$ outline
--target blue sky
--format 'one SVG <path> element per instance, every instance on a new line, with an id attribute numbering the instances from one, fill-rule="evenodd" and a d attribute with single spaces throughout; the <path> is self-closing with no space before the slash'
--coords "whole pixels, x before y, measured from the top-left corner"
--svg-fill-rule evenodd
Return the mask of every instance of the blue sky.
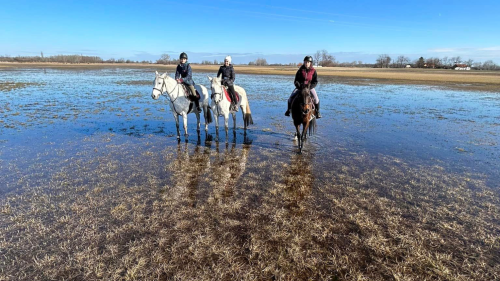
<path id="1" fill-rule="evenodd" d="M 45 56 L 60 54 L 74 54 L 93 55 L 108 59 L 156 60 L 165 52 L 176 58 L 182 50 L 189 54 L 191 63 L 206 60 L 222 60 L 226 54 L 232 55 L 234 63 L 246 63 L 259 57 L 265 57 L 269 63 L 284 63 L 301 61 L 304 56 L 323 49 L 334 55 L 338 61 L 361 61 L 371 63 L 381 54 L 387 53 L 394 58 L 402 54 L 414 59 L 421 56 L 428 57 L 460 56 L 464 59 L 479 61 L 492 60 L 500 64 L 500 1 L 441 1 L 437 0 L 401 1 L 265 1 L 261 0 L 247 1 L 126 1 L 38 1 L 1 1 L 0 10 L 0 55 L 21 56 L 39 55 L 42 50 Z"/>

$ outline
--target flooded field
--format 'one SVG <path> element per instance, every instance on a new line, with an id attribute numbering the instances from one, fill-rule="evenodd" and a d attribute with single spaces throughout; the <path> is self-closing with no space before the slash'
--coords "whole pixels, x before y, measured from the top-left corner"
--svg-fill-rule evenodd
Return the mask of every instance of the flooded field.
<path id="1" fill-rule="evenodd" d="M 236 83 L 246 89 L 255 125 L 244 135 L 241 111 L 237 116 L 238 128 L 226 137 L 223 131 L 215 142 L 215 124 L 209 124 L 209 136 L 196 136 L 195 114 L 188 117 L 189 138 L 177 143 L 175 123 L 166 98 L 152 100 L 151 95 L 155 69 L 14 69 L 0 70 L 0 280 L 396 280 L 495 280 L 500 278 L 500 92 L 468 92 L 430 86 L 375 84 L 368 80 L 345 83 L 337 78 L 320 78 L 318 88 L 323 118 L 318 121 L 317 133 L 305 143 L 303 155 L 298 155 L 291 120 L 284 116 L 287 98 L 293 87 L 293 76 L 237 74 Z M 209 87 L 208 73 L 194 73 L 194 81 Z"/>

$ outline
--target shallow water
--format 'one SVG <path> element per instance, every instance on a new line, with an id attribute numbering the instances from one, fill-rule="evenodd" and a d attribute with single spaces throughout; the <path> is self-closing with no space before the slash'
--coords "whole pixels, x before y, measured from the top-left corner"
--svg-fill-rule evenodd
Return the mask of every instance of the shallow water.
<path id="1" fill-rule="evenodd" d="M 308 140 L 305 147 L 306 153 L 315 153 L 311 161 L 319 163 L 315 168 L 318 174 L 336 159 L 358 154 L 392 156 L 412 165 L 440 166 L 448 172 L 461 173 L 485 179 L 491 187 L 496 187 L 500 169 L 500 153 L 498 147 L 500 136 L 500 94 L 493 93 L 457 91 L 428 86 L 382 85 L 347 85 L 338 83 L 334 78 L 320 79 L 317 89 L 321 99 L 321 108 L 324 118 L 318 121 L 317 134 Z M 110 150 L 106 145 L 110 142 L 117 144 L 132 143 L 138 151 L 149 144 L 161 146 L 177 146 L 175 124 L 165 98 L 154 100 L 150 98 L 154 69 L 106 69 L 92 70 L 14 69 L 0 71 L 0 83 L 9 82 L 33 83 L 23 88 L 0 92 L 1 115 L 0 132 L 0 172 L 10 178 L 0 191 L 4 194 L 22 187 L 16 179 L 20 177 L 33 177 L 34 171 L 28 168 L 54 162 L 54 168 L 61 166 L 88 146 Z M 241 113 L 237 115 L 238 128 L 235 132 L 231 130 L 227 141 L 222 129 L 219 141 L 234 143 L 240 148 L 244 145 L 250 145 L 253 153 L 273 152 L 274 157 L 289 157 L 297 152 L 296 144 L 291 138 L 294 129 L 289 119 L 283 116 L 285 101 L 291 90 L 292 76 L 238 75 L 236 82 L 247 90 L 255 126 L 251 126 L 246 137 L 243 133 Z M 190 136 L 187 141 L 193 146 L 206 144 L 204 132 L 197 140 L 194 115 L 189 115 L 188 122 Z M 213 73 L 194 73 L 194 81 L 209 87 L 207 76 Z M 209 134 L 214 138 L 216 126 L 209 124 Z"/>
<path id="2" fill-rule="evenodd" d="M 300 280 L 306 277 L 318 280 L 387 280 L 391 275 L 402 279 L 493 280 L 498 273 L 500 220 L 499 173 L 500 94 L 496 93 L 454 91 L 436 87 L 368 84 L 364 79 L 362 85 L 344 84 L 334 79 L 321 79 L 318 88 L 323 118 L 318 121 L 317 133 L 306 141 L 303 154 L 299 156 L 291 120 L 283 115 L 293 76 L 237 75 L 237 82 L 247 90 L 255 124 L 244 135 L 241 113 L 237 114 L 237 129 L 226 136 L 222 129 L 217 142 L 214 124 L 210 124 L 208 135 L 196 136 L 195 115 L 188 116 L 189 138 L 177 142 L 175 124 L 166 98 L 154 101 L 151 97 L 154 69 L 108 69 L 95 70 L 0 70 L 0 85 L 10 83 L 0 94 L 0 228 L 0 280 L 60 280 L 64 279 L 101 280 L 211 280 L 217 275 L 219 280 Z M 194 73 L 194 80 L 208 87 L 207 73 Z"/>

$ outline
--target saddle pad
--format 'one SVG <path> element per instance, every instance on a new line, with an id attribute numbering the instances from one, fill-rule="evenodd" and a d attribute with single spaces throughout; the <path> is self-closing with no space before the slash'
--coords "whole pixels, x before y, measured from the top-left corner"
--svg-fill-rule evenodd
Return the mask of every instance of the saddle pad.
<path id="1" fill-rule="evenodd" d="M 186 85 L 182 84 L 184 91 L 185 96 L 190 100 L 193 101 L 195 100 L 195 98 L 190 95 L 190 91 L 187 87 Z M 197 89 L 195 87 L 196 95 L 196 99 L 201 99 L 200 98 L 200 95 Z"/>
<path id="2" fill-rule="evenodd" d="M 225 95 L 228 101 L 230 102 L 232 101 L 230 97 L 226 88 L 224 87 L 223 86 L 225 94 Z M 238 104 L 240 97 L 239 93 L 235 91 L 237 102 Z"/>

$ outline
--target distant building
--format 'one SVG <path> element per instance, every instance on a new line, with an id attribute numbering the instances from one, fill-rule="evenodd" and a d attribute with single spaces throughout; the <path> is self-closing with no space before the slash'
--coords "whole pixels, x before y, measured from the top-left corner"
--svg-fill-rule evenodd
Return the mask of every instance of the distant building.
<path id="1" fill-rule="evenodd" d="M 471 70 L 471 68 L 465 64 L 455 64 L 453 67 L 454 70 Z"/>
<path id="2" fill-rule="evenodd" d="M 409 68 L 411 68 L 411 66 L 412 65 L 408 64 L 404 67 Z"/>

